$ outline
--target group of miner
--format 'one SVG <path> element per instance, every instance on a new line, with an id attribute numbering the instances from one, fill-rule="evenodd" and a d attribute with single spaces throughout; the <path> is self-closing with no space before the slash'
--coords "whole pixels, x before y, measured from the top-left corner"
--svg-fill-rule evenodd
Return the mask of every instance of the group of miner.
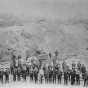
<path id="1" fill-rule="evenodd" d="M 54 60 L 53 63 L 54 64 L 42 64 L 40 61 L 38 64 L 34 63 L 32 63 L 32 60 L 30 65 L 24 64 L 23 64 L 19 61 L 20 62 L 16 63 L 16 59 L 20 60 L 22 58 L 20 54 L 17 58 L 14 54 L 12 57 L 13 62 L 14 63 L 10 65 L 10 68 L 6 68 L 5 70 L 1 69 L 0 70 L 0 79 L 1 83 L 4 83 L 5 80 L 5 83 L 9 83 L 11 79 L 10 80 L 10 76 L 12 76 L 12 79 L 14 82 L 24 80 L 22 81 L 27 81 L 28 78 L 31 81 L 29 82 L 40 83 L 47 83 L 45 84 L 49 83 L 53 83 L 56 84 L 56 83 L 60 84 L 64 83 L 64 85 L 68 85 L 70 83 L 72 85 L 80 85 L 81 83 L 81 81 L 84 85 L 85 87 L 88 83 L 88 76 L 87 67 L 79 61 L 78 63 L 74 63 L 74 61 L 71 65 L 71 68 L 69 67 L 65 61 L 65 59 L 60 65 L 59 62 L 57 63 L 56 64 Z M 49 55 L 51 59 L 51 55 L 49 53 Z"/>

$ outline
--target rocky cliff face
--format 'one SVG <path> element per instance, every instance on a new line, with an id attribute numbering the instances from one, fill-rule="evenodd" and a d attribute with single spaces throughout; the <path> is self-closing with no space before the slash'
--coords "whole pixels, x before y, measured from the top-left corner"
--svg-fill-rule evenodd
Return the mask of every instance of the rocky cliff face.
<path id="1" fill-rule="evenodd" d="M 65 21 L 54 20 L 43 18 L 36 18 L 30 21 L 31 20 L 27 21 L 19 20 L 14 17 L 3 16 L 3 18 L 1 15 L 2 20 L 0 22 L 0 46 L 1 50 L 6 50 L 8 48 L 14 48 L 12 49 L 16 50 L 23 55 L 25 55 L 25 52 L 33 53 L 36 50 L 40 48 L 44 49 L 45 51 L 49 50 L 49 51 L 53 52 L 57 49 L 58 49 L 60 56 L 68 55 L 72 54 L 83 55 L 82 59 L 87 58 L 88 51 L 88 20 L 86 19 L 77 18 L 69 20 L 64 22 Z M 9 25 L 10 24 L 12 25 Z"/>

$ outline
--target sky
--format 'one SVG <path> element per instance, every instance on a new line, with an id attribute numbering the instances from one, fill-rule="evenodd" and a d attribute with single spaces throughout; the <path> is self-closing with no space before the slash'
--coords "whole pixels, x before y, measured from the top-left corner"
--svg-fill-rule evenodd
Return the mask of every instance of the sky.
<path id="1" fill-rule="evenodd" d="M 22 18 L 26 19 L 31 16 L 37 17 L 36 16 L 42 17 L 43 16 L 49 18 L 49 17 L 52 18 L 58 18 L 63 20 L 64 19 L 72 18 L 75 17 L 79 17 L 79 16 L 83 17 L 87 17 L 88 13 L 87 11 L 88 7 L 88 0 L 0 0 L 0 14 L 4 14 L 2 13 L 9 14 L 13 14 L 21 18 Z"/>

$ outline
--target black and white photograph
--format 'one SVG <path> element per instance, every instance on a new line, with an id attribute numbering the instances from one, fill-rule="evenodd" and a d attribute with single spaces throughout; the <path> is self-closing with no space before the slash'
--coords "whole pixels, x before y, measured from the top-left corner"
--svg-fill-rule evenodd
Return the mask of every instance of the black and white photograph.
<path id="1" fill-rule="evenodd" d="M 88 88 L 88 0 L 0 0 L 0 88 Z"/>

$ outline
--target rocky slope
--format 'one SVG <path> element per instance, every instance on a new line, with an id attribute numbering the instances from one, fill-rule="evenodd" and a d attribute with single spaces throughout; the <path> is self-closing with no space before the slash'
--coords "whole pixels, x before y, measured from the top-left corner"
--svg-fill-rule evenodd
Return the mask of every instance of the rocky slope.
<path id="1" fill-rule="evenodd" d="M 0 19 L 3 19 L 1 20 L 0 21 L 0 51 L 8 49 L 6 48 L 11 48 L 15 50 L 23 55 L 25 55 L 25 52 L 29 52 L 32 53 L 36 50 L 40 48 L 44 49 L 46 51 L 50 50 L 48 51 L 54 52 L 57 48 L 61 57 L 65 55 L 69 55 L 76 54 L 80 56 L 81 53 L 82 57 L 79 57 L 83 59 L 84 59 L 85 57 L 87 62 L 88 52 L 88 33 L 88 20 L 86 19 L 79 18 L 71 19 L 67 21 L 54 20 L 43 18 L 36 18 L 32 20 L 29 19 L 28 21 L 20 20 L 13 16 L 1 16 Z"/>

